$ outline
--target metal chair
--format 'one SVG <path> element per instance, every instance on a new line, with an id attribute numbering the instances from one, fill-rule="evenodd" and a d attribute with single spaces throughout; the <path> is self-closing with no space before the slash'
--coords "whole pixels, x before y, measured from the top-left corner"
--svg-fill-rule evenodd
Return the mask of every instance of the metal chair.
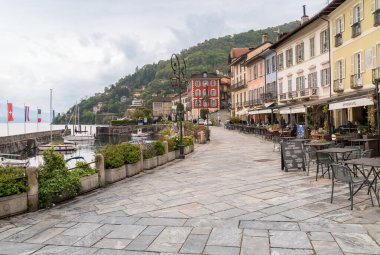
<path id="1" fill-rule="evenodd" d="M 345 183 L 349 185 L 350 196 L 351 206 L 351 210 L 353 210 L 353 197 L 356 193 L 358 191 L 354 191 L 355 186 L 360 186 L 365 180 L 366 179 L 352 176 L 350 169 L 346 166 L 338 164 L 331 164 L 332 172 L 332 183 L 331 200 L 331 204 L 333 201 L 334 185 L 336 181 L 341 181 L 339 182 Z M 373 202 L 371 190 L 369 190 L 371 198 L 372 206 L 374 205 Z"/>
<path id="2" fill-rule="evenodd" d="M 327 172 L 330 179 L 330 166 L 334 161 L 329 153 L 319 152 L 317 150 L 316 154 L 317 160 L 316 181 L 318 179 L 319 167 L 321 167 L 321 175 L 323 178 L 326 173 Z M 324 167 L 327 167 L 327 170 L 324 171 Z"/>
<path id="3" fill-rule="evenodd" d="M 307 175 L 309 175 L 310 164 L 312 163 L 315 164 L 317 163 L 317 158 L 316 151 L 317 151 L 315 147 L 311 146 L 307 146 L 304 151 L 305 161 L 307 165 Z"/>

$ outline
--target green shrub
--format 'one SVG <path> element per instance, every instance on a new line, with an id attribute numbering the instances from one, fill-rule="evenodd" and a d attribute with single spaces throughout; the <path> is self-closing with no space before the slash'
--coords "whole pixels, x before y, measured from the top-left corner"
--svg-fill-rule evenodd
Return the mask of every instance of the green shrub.
<path id="1" fill-rule="evenodd" d="M 155 144 L 156 156 L 159 156 L 164 155 L 165 151 L 164 145 L 163 145 L 162 141 L 155 141 L 154 144 Z"/>
<path id="2" fill-rule="evenodd" d="M 123 143 L 119 145 L 121 149 L 123 155 L 124 163 L 127 164 L 133 164 L 138 162 L 141 158 L 140 148 L 139 145 L 128 143 Z"/>
<path id="3" fill-rule="evenodd" d="M 144 144 L 143 151 L 143 158 L 145 159 L 149 159 L 155 157 L 157 155 L 156 151 L 156 147 L 155 143 L 147 143 L 149 144 Z"/>
<path id="4" fill-rule="evenodd" d="M 171 152 L 175 150 L 177 146 L 177 144 L 175 138 L 170 138 L 166 139 L 166 140 L 168 144 L 168 151 Z"/>
<path id="5" fill-rule="evenodd" d="M 93 168 L 85 162 L 84 162 L 78 161 L 80 162 L 76 162 L 76 167 L 69 171 L 73 174 L 77 174 L 79 177 L 79 178 L 91 175 L 97 173 L 96 169 Z"/>
<path id="6" fill-rule="evenodd" d="M 193 137 L 191 136 L 184 136 L 183 138 L 183 142 L 184 146 L 189 146 L 194 144 L 193 139 Z"/>
<path id="7" fill-rule="evenodd" d="M 104 161 L 105 169 L 109 169 L 116 168 L 120 167 L 124 165 L 124 156 L 121 147 L 117 145 L 109 144 L 99 149 L 99 153 L 103 155 L 104 157 Z"/>
<path id="8" fill-rule="evenodd" d="M 112 120 L 111 123 L 112 126 L 129 125 L 137 125 L 138 123 L 139 122 L 135 119 L 130 120 L 126 119 L 128 120 Z"/>
<path id="9" fill-rule="evenodd" d="M 25 176 L 24 169 L 19 167 L 0 167 L 0 197 L 13 195 L 22 193 L 27 191 L 27 186 Z"/>
<path id="10" fill-rule="evenodd" d="M 53 202 L 62 200 L 62 197 L 69 198 L 74 197 L 78 194 L 81 187 L 79 174 L 67 171 L 66 164 L 64 160 L 62 155 L 52 150 L 46 150 L 43 155 L 44 164 L 38 169 L 39 193 L 39 202 L 40 208 L 51 207 Z"/>

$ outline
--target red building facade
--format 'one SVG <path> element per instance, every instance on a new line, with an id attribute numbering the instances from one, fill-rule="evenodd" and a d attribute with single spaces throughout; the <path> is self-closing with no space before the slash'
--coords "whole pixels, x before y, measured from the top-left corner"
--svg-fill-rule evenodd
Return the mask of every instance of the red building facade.
<path id="1" fill-rule="evenodd" d="M 191 74 L 190 86 L 188 90 L 189 98 L 191 98 L 192 106 L 191 114 L 193 118 L 200 118 L 200 109 L 208 109 L 210 113 L 216 111 L 220 109 L 220 79 L 216 73 L 207 73 L 206 72 L 199 74 Z"/>

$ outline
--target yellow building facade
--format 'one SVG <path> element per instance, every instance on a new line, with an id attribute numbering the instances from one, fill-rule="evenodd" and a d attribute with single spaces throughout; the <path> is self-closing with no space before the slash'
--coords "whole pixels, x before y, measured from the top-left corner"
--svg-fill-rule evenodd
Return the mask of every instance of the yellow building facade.
<path id="1" fill-rule="evenodd" d="M 331 12 L 328 18 L 330 23 L 331 63 L 331 75 L 333 82 L 333 96 L 339 96 L 343 99 L 338 102 L 330 104 L 329 109 L 333 110 L 334 124 L 335 127 L 346 124 L 350 121 L 363 125 L 367 125 L 368 117 L 368 108 L 374 107 L 373 97 L 374 93 L 373 75 L 379 69 L 380 63 L 380 0 L 346 0 L 341 2 L 337 8 Z M 349 99 L 345 99 L 345 95 L 351 96 Z"/>

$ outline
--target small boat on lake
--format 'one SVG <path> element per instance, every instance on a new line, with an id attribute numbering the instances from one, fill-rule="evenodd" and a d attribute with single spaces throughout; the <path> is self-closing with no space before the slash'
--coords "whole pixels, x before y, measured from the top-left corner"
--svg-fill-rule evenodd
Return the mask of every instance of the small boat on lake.
<path id="1" fill-rule="evenodd" d="M 39 145 L 38 148 L 41 151 L 50 150 L 48 149 L 53 149 L 55 151 L 73 151 L 77 150 L 77 148 L 75 144 L 47 144 L 43 145 Z"/>
<path id="2" fill-rule="evenodd" d="M 30 164 L 29 159 L 20 159 L 21 155 L 13 154 L 0 154 L 0 166 L 6 166 L 23 167 L 27 168 Z"/>
<path id="3" fill-rule="evenodd" d="M 137 131 L 137 133 L 132 133 L 131 136 L 134 137 L 146 137 L 150 135 L 150 133 L 148 133 L 142 132 L 142 130 L 140 127 Z"/>

